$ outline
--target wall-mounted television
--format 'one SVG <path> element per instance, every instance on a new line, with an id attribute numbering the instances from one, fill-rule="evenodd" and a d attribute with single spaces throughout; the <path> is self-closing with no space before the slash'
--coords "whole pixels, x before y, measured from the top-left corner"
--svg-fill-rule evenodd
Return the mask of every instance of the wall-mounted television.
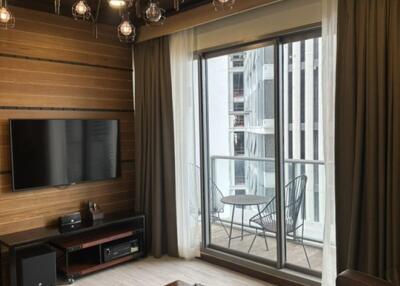
<path id="1" fill-rule="evenodd" d="M 18 191 L 55 186 L 67 186 L 82 182 L 113 179 L 120 177 L 119 142 L 119 120 L 61 120 L 57 119 L 45 120 L 12 119 L 10 123 L 12 182 L 13 191 Z"/>

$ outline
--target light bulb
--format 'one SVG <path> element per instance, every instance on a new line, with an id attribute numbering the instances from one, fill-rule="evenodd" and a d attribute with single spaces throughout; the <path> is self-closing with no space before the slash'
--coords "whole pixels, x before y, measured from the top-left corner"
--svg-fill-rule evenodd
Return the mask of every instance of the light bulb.
<path id="1" fill-rule="evenodd" d="M 135 27 L 130 20 L 129 15 L 124 17 L 123 17 L 122 21 L 118 27 L 117 32 L 118 30 L 118 37 L 121 42 L 128 43 L 132 43 L 135 41 L 136 33 L 136 29 Z"/>
<path id="2" fill-rule="evenodd" d="M 156 23 L 160 21 L 162 17 L 162 12 L 160 8 L 158 7 L 157 3 L 153 3 L 151 2 L 145 13 L 147 20 L 151 22 Z"/>
<path id="3" fill-rule="evenodd" d="M 3 7 L 1 8 L 0 9 L 0 22 L 4 24 L 8 23 L 10 21 L 11 17 L 11 13 L 4 7 Z"/>
<path id="4" fill-rule="evenodd" d="M 131 35 L 133 31 L 133 28 L 130 22 L 126 20 L 122 22 L 119 27 L 119 30 L 122 35 L 127 36 Z"/>
<path id="5" fill-rule="evenodd" d="M 113 8 L 121 8 L 126 6 L 126 1 L 124 0 L 109 0 L 109 5 Z"/>
<path id="6" fill-rule="evenodd" d="M 80 15 L 84 15 L 88 10 L 88 8 L 85 2 L 84 1 L 80 1 L 76 4 L 75 9 L 76 13 Z"/>

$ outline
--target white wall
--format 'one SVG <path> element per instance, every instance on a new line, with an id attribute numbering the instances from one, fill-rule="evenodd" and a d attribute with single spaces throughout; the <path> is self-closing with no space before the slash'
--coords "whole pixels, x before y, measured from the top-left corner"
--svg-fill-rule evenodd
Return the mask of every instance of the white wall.
<path id="1" fill-rule="evenodd" d="M 197 27 L 196 29 L 197 50 L 202 50 L 223 45 L 246 41 L 251 41 L 267 35 L 303 26 L 320 22 L 322 18 L 321 13 L 321 0 L 285 0 L 285 1 L 256 9 Z"/>

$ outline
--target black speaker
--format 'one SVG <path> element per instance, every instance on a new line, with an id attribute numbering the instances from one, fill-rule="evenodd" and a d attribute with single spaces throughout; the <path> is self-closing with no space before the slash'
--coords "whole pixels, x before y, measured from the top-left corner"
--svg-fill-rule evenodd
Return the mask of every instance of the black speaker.
<path id="1" fill-rule="evenodd" d="M 42 245 L 43 246 L 32 247 L 18 251 L 17 254 L 18 283 L 19 286 L 56 286 L 57 279 L 56 268 L 56 252 L 48 246 Z"/>
<path id="2" fill-rule="evenodd" d="M 82 221 L 80 212 L 76 212 L 74 213 L 68 214 L 60 217 L 59 220 L 59 225 L 61 226 L 77 224 L 81 223 Z"/>

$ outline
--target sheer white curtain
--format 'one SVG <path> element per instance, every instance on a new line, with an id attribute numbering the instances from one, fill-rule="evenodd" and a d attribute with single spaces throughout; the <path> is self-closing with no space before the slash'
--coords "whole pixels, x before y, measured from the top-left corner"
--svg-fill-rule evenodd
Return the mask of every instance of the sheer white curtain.
<path id="1" fill-rule="evenodd" d="M 323 110 L 324 132 L 324 149 L 326 174 L 325 223 L 324 240 L 323 257 L 322 286 L 334 286 L 337 274 L 336 257 L 336 242 L 335 219 L 335 163 L 334 159 L 335 117 L 335 95 L 336 73 L 336 49 L 337 27 L 337 10 L 338 0 L 323 0 L 322 5 L 323 9 L 322 14 L 322 45 L 323 61 L 322 65 L 323 89 Z"/>
<path id="2" fill-rule="evenodd" d="M 193 63 L 194 59 L 194 34 L 193 30 L 187 30 L 175 34 L 170 37 L 170 44 L 172 89 L 174 116 L 175 161 L 176 175 L 176 195 L 177 215 L 178 237 L 178 248 L 180 256 L 187 259 L 194 258 L 200 254 L 200 238 L 199 215 L 200 204 L 199 201 L 200 194 L 199 179 L 199 172 L 200 170 L 196 161 L 197 155 L 197 136 L 196 132 L 197 128 L 196 124 L 197 106 L 196 102 L 197 98 L 195 84 L 196 76 Z"/>

